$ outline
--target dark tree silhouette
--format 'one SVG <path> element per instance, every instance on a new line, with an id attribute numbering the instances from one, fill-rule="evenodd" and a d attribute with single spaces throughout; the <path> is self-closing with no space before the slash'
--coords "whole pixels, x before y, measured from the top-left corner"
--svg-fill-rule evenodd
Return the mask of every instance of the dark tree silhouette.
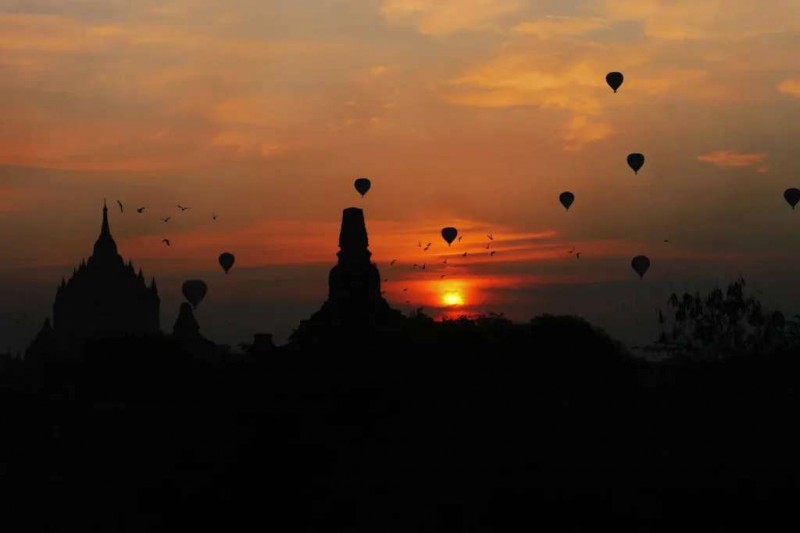
<path id="1" fill-rule="evenodd" d="M 673 292 L 667 303 L 672 311 L 671 316 L 665 316 L 659 309 L 659 320 L 662 330 L 655 347 L 679 357 L 689 357 L 702 359 L 719 358 L 731 355 L 755 352 L 759 353 L 783 347 L 791 341 L 791 335 L 787 335 L 787 323 L 781 311 L 768 311 L 755 296 L 745 294 L 746 281 L 742 277 L 729 284 L 725 292 L 717 286 L 706 295 L 685 293 L 681 296 Z"/>

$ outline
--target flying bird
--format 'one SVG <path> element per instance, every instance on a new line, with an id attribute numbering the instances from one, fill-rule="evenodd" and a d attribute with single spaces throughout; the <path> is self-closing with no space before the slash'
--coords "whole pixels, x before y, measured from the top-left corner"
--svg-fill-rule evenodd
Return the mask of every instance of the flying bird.
<path id="1" fill-rule="evenodd" d="M 418 247 L 422 247 L 421 242 L 418 242 Z"/>
<path id="2" fill-rule="evenodd" d="M 212 220 L 216 220 L 217 219 L 217 215 L 215 214 L 216 213 L 212 214 Z"/>
<path id="3" fill-rule="evenodd" d="M 487 243 L 486 245 L 486 249 L 489 249 L 490 248 L 490 244 L 492 243 Z"/>
<path id="4" fill-rule="evenodd" d="M 430 244 L 426 246 L 425 246 L 423 250 L 423 251 L 427 251 L 429 248 Z"/>
<path id="5" fill-rule="evenodd" d="M 183 211 L 190 209 L 190 207 L 184 207 L 179 204 L 176 206 Z"/>
<path id="6" fill-rule="evenodd" d="M 388 282 L 388 278 L 384 278 L 383 281 L 384 282 Z"/>
<path id="7" fill-rule="evenodd" d="M 445 274 L 441 274 L 440 277 L 440 279 L 443 279 L 445 276 Z"/>
<path id="8" fill-rule="evenodd" d="M 404 292 L 405 292 L 409 289 L 406 287 L 402 289 L 403 291 Z"/>
<path id="9" fill-rule="evenodd" d="M 490 256 L 494 256 L 496 253 L 496 251 L 491 251 L 490 254 Z"/>
<path id="10" fill-rule="evenodd" d="M 664 243 L 668 243 L 669 241 L 669 239 L 664 239 Z"/>
<path id="11" fill-rule="evenodd" d="M 165 245 L 170 246 L 170 241 L 167 239 L 162 239 L 162 241 L 160 242 L 167 244 Z"/>
<path id="12" fill-rule="evenodd" d="M 443 264 L 447 264 L 447 259 L 446 257 L 443 261 Z"/>
<path id="13" fill-rule="evenodd" d="M 124 212 L 123 207 L 123 205 L 118 199 L 117 202 L 119 206 L 121 212 Z"/>
<path id="14" fill-rule="evenodd" d="M 161 219 L 161 220 L 166 223 L 172 218 L 168 216 L 168 217 Z"/>
<path id="15" fill-rule="evenodd" d="M 461 242 L 461 241 L 463 237 L 463 235 L 460 235 L 457 240 L 457 242 Z"/>
<path id="16" fill-rule="evenodd" d="M 572 248 L 572 249 L 567 252 L 567 253 L 571 254 L 575 251 L 575 247 Z"/>
<path id="17" fill-rule="evenodd" d="M 488 240 L 493 240 L 493 234 L 489 233 L 491 234 L 487 234 L 487 237 L 490 239 Z"/>
<path id="18" fill-rule="evenodd" d="M 142 213 L 145 209 L 145 207 L 141 207 L 136 209 L 137 213 Z"/>
<path id="19" fill-rule="evenodd" d="M 464 257 L 468 256 L 467 255 L 467 252 L 465 252 L 461 255 Z"/>
<path id="20" fill-rule="evenodd" d="M 397 260 L 398 259 L 394 259 L 390 262 L 390 266 L 395 264 L 395 263 Z"/>
<path id="21" fill-rule="evenodd" d="M 577 252 L 576 254 L 576 258 L 579 259 L 580 259 L 581 252 Z"/>

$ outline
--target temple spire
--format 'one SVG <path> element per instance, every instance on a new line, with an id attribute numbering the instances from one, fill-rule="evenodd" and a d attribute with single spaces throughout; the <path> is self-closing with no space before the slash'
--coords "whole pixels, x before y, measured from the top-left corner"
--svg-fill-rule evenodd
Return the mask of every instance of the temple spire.
<path id="1" fill-rule="evenodd" d="M 100 256 L 113 257 L 118 256 L 116 244 L 113 239 L 110 232 L 110 227 L 108 219 L 108 207 L 104 198 L 102 221 L 101 232 L 94 246 L 94 252 L 93 256 L 97 257 Z"/>
<path id="2" fill-rule="evenodd" d="M 106 204 L 106 200 L 104 198 L 103 212 L 102 225 L 101 229 L 100 238 L 106 237 L 110 239 L 111 237 L 109 224 L 108 219 L 108 209 Z"/>

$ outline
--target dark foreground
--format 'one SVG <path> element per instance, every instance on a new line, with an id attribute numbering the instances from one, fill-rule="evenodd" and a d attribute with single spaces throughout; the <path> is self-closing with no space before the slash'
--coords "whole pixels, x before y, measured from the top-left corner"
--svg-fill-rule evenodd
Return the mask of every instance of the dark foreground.
<path id="1" fill-rule="evenodd" d="M 525 339 L 499 344 L 461 337 L 408 345 L 362 346 L 345 355 L 321 348 L 206 363 L 165 344 L 102 344 L 78 363 L 54 363 L 43 370 L 41 384 L 7 371 L 0 398 L 0 469 L 4 531 L 190 531 L 202 527 L 222 531 L 568 531 L 596 531 L 607 525 L 617 531 L 750 530 L 792 530 L 797 523 L 800 438 L 797 433 L 799 354 L 788 351 L 703 365 L 651 365 L 626 358 L 612 342 L 579 334 L 542 338 L 528 332 Z"/>

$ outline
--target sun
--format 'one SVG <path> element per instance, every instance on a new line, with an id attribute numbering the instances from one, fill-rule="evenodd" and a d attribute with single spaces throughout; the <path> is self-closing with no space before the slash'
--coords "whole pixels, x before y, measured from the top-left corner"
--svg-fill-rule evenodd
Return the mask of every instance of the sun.
<path id="1" fill-rule="evenodd" d="M 442 296 L 442 301 L 444 305 L 449 306 L 460 306 L 464 304 L 464 300 L 460 293 L 454 291 L 445 292 Z"/>

